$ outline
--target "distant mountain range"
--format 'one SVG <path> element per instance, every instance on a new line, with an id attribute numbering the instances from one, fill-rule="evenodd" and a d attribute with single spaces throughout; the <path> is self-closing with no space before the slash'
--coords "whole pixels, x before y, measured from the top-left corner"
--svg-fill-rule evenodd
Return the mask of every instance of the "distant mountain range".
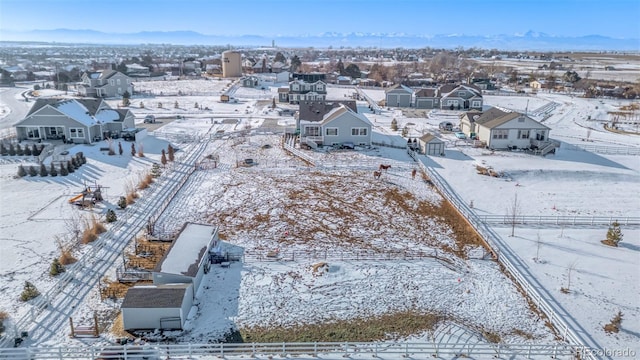
<path id="1" fill-rule="evenodd" d="M 620 39 L 597 35 L 591 35 L 575 37 L 555 36 L 532 31 L 519 35 L 495 35 L 485 36 L 456 34 L 428 35 L 417 35 L 401 33 L 340 33 L 330 32 L 312 35 L 266 37 L 258 35 L 241 35 L 237 36 L 221 35 L 207 35 L 191 31 L 149 31 L 133 33 L 108 33 L 91 30 L 74 30 L 68 29 L 17 31 L 0 29 L 0 40 L 4 41 L 73 43 L 114 45 L 155 44 L 198 45 L 268 46 L 274 41 L 279 47 L 310 47 L 325 48 L 330 46 L 334 48 L 344 47 L 415 48 L 431 47 L 438 48 L 474 47 L 488 49 L 513 50 L 564 51 L 597 51 L 601 50 L 624 51 L 640 51 L 640 39 Z"/>

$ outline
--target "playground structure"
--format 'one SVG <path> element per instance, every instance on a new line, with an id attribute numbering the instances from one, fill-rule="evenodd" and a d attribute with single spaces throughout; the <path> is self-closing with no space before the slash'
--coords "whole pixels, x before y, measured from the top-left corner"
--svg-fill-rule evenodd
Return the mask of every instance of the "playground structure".
<path id="1" fill-rule="evenodd" d="M 86 207 L 94 205 L 98 202 L 103 201 L 102 192 L 102 186 L 95 184 L 93 189 L 89 186 L 85 185 L 85 189 L 81 191 L 81 193 L 69 199 L 69 204 L 76 205 L 82 207 Z"/>

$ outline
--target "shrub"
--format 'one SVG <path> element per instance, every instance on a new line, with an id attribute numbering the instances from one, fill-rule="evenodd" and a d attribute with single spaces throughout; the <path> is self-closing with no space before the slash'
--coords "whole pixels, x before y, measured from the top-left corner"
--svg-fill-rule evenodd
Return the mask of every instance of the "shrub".
<path id="1" fill-rule="evenodd" d="M 74 170 L 79 168 L 81 166 L 81 162 L 80 158 L 74 157 L 73 157 L 68 161 L 70 161 L 72 166 L 73 166 Z"/>
<path id="2" fill-rule="evenodd" d="M 33 144 L 31 150 L 33 156 L 39 156 L 41 153 L 43 149 L 43 147 L 38 148 L 35 144 Z"/>
<path id="3" fill-rule="evenodd" d="M 4 145 L 3 143 L 0 143 L 0 155 L 4 155 L 2 156 L 8 155 L 8 150 Z"/>
<path id="4" fill-rule="evenodd" d="M 16 147 L 16 155 L 21 156 L 25 155 L 24 154 L 24 149 L 19 145 L 21 144 L 17 144 Z"/>
<path id="5" fill-rule="evenodd" d="M 166 150 L 162 149 L 160 162 L 162 163 L 163 167 L 166 165 L 167 161 L 166 154 L 165 155 L 165 151 Z"/>
<path id="6" fill-rule="evenodd" d="M 98 221 L 94 216 L 89 220 L 85 220 L 85 228 L 82 235 L 81 241 L 84 245 L 92 242 L 98 238 L 99 234 L 104 233 L 106 229 L 103 224 Z"/>
<path id="7" fill-rule="evenodd" d="M 144 108 L 145 107 L 143 102 L 140 102 L 140 106 L 139 104 L 140 108 Z"/>
<path id="8" fill-rule="evenodd" d="M 67 167 L 68 173 L 73 173 L 75 172 L 76 166 L 75 167 L 73 159 L 67 162 Z"/>
<path id="9" fill-rule="evenodd" d="M 50 176 L 55 177 L 59 174 L 58 173 L 55 166 L 54 165 L 53 161 L 50 166 L 50 168 L 49 172 Z"/>
<path id="10" fill-rule="evenodd" d="M 126 197 L 122 196 L 121 196 L 117 204 L 120 209 L 125 209 L 128 204 L 127 199 Z"/>
<path id="11" fill-rule="evenodd" d="M 153 178 L 156 178 L 160 176 L 162 171 L 161 170 L 160 166 L 156 163 L 155 162 L 152 166 L 151 171 L 150 173 Z"/>
<path id="12" fill-rule="evenodd" d="M 64 266 L 64 265 L 68 265 L 76 262 L 77 260 L 72 254 L 70 249 L 64 248 L 62 249 L 61 250 L 61 254 L 59 258 L 59 262 Z"/>
<path id="13" fill-rule="evenodd" d="M 41 177 L 45 177 L 48 176 L 48 172 L 46 167 L 43 163 L 41 164 L 40 165 L 40 169 L 39 173 Z"/>
<path id="14" fill-rule="evenodd" d="M 19 177 L 23 177 L 27 175 L 27 173 L 23 166 L 21 165 L 19 165 L 17 175 Z"/>
<path id="15" fill-rule="evenodd" d="M 138 145 L 138 157 L 144 157 L 143 146 L 142 142 L 141 144 Z"/>
<path id="16" fill-rule="evenodd" d="M 30 166 L 29 169 L 29 175 L 33 177 L 37 175 L 38 173 L 38 171 L 37 171 L 35 166 Z"/>
<path id="17" fill-rule="evenodd" d="M 9 317 L 8 313 L 4 311 L 0 311 L 0 334 L 4 332 L 5 331 L 5 327 L 4 323 Z"/>
<path id="18" fill-rule="evenodd" d="M 175 150 L 169 143 L 167 151 L 168 156 L 168 160 L 172 162 L 174 161 L 175 157 Z"/>
<path id="19" fill-rule="evenodd" d="M 391 130 L 393 131 L 397 131 L 398 128 L 397 121 L 395 118 L 393 118 L 391 124 Z"/>
<path id="20" fill-rule="evenodd" d="M 65 271 L 65 267 L 61 264 L 58 258 L 54 258 L 50 266 L 50 269 L 49 274 L 52 276 L 56 276 Z"/>
<path id="21" fill-rule="evenodd" d="M 16 154 L 16 150 L 13 144 L 10 144 L 9 147 L 8 154 L 11 156 L 15 156 Z"/>
<path id="22" fill-rule="evenodd" d="M 621 324 L 623 317 L 622 311 L 618 311 L 618 312 L 610 322 L 610 323 L 606 324 L 604 327 L 605 332 L 610 333 L 618 333 L 620 330 Z"/>
<path id="23" fill-rule="evenodd" d="M 40 293 L 34 285 L 28 281 L 25 281 L 23 291 L 20 296 L 20 300 L 24 302 L 32 299 L 40 295 Z"/>
<path id="24" fill-rule="evenodd" d="M 133 142 L 131 145 L 131 155 L 134 156 L 135 156 L 136 152 L 135 144 Z"/>
<path id="25" fill-rule="evenodd" d="M 106 215 L 106 221 L 107 223 L 111 223 L 117 221 L 117 216 L 115 212 L 111 209 L 108 209 Z"/>
<path id="26" fill-rule="evenodd" d="M 32 156 L 32 148 L 28 146 L 25 146 L 24 150 L 23 152 L 25 156 Z"/>

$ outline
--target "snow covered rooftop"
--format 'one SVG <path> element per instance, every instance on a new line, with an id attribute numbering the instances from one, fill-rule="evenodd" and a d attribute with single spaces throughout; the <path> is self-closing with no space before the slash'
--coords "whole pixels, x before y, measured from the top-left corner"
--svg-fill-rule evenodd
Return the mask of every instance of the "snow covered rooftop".
<path id="1" fill-rule="evenodd" d="M 208 249 L 212 246 L 216 232 L 216 227 L 210 225 L 190 223 L 186 223 L 182 229 L 178 237 L 173 243 L 170 249 L 156 270 L 163 273 L 178 274 L 189 276 L 194 276 L 197 272 L 200 261 Z"/>

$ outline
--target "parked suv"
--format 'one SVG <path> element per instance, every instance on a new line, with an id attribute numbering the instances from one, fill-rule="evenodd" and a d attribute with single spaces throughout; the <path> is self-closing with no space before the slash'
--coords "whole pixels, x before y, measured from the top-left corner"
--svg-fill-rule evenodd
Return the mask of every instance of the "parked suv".
<path id="1" fill-rule="evenodd" d="M 144 123 L 155 123 L 156 121 L 155 116 L 153 115 L 146 115 L 144 119 Z"/>
<path id="2" fill-rule="evenodd" d="M 441 130 L 452 131 L 453 127 L 453 124 L 450 122 L 446 121 L 439 123 L 439 127 Z"/>

